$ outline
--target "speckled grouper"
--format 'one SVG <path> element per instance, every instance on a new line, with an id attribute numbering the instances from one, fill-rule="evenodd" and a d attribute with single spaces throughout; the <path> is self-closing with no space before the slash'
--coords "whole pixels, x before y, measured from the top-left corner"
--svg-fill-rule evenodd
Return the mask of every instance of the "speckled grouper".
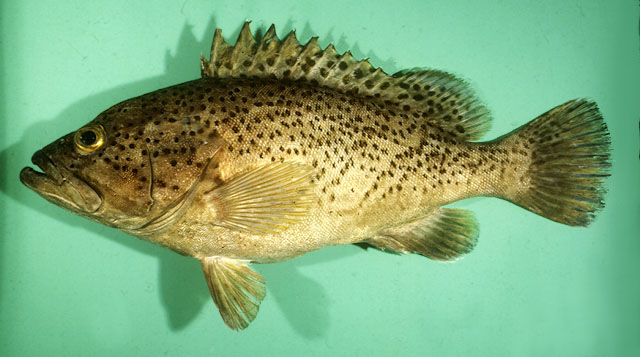
<path id="1" fill-rule="evenodd" d="M 201 58 L 202 78 L 129 99 L 106 110 L 82 128 L 59 139 L 35 153 L 32 160 L 44 173 L 25 167 L 19 176 L 24 184 L 48 200 L 75 213 L 200 260 L 212 297 L 228 327 L 243 330 L 255 317 L 266 292 L 263 277 L 248 267 L 248 263 L 269 263 L 289 259 L 326 246 L 356 243 L 395 253 L 416 253 L 435 260 L 451 261 L 473 250 L 478 236 L 477 222 L 469 210 L 440 207 L 471 196 L 491 196 L 505 199 L 552 220 L 574 226 L 586 226 L 603 206 L 603 178 L 608 175 L 610 142 L 607 128 L 595 103 L 580 98 L 558 106 L 511 133 L 490 141 L 478 142 L 490 124 L 490 112 L 477 99 L 467 83 L 450 74 L 436 70 L 409 70 L 389 75 L 365 61 L 358 61 L 348 52 L 339 55 L 331 44 L 323 50 L 314 37 L 305 45 L 300 44 L 293 31 L 281 42 L 272 26 L 260 41 L 255 40 L 246 22 L 234 47 L 226 43 L 218 29 L 213 40 L 210 60 Z"/>

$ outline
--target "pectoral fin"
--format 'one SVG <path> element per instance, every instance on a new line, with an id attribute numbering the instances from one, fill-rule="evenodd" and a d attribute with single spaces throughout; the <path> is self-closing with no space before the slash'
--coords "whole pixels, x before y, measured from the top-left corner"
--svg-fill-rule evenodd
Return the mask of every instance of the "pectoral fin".
<path id="1" fill-rule="evenodd" d="M 211 193 L 212 199 L 216 201 L 219 212 L 218 225 L 228 228 L 254 234 L 277 233 L 304 219 L 308 214 L 314 200 L 315 195 L 311 176 L 313 171 L 312 167 L 303 164 L 286 162 L 263 166 L 249 171 L 232 178 Z"/>
<path id="2" fill-rule="evenodd" d="M 384 231 L 377 236 L 363 241 L 381 250 L 401 254 L 416 253 L 435 260 L 448 261 L 456 260 L 473 249 L 477 241 L 478 231 L 478 226 L 473 213 L 467 210 L 442 208 L 437 210 L 428 216 Z"/>
<path id="3" fill-rule="evenodd" d="M 265 284 L 262 276 L 248 267 L 245 262 L 219 257 L 207 257 L 201 260 L 207 284 L 214 301 L 226 325 L 233 330 L 244 329 L 254 320 L 258 312 L 260 304 L 266 294 Z"/>

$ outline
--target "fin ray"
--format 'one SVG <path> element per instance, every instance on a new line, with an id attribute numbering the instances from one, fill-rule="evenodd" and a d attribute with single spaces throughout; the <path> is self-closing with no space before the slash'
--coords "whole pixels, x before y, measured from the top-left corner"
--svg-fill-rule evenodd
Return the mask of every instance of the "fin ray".
<path id="1" fill-rule="evenodd" d="M 217 200 L 220 211 L 218 225 L 254 234 L 276 233 L 286 229 L 293 224 L 298 223 L 307 216 L 311 208 L 315 196 L 311 177 L 313 170 L 310 166 L 302 164 L 285 162 L 281 163 L 266 165 L 249 171 L 232 178 L 210 193 L 213 199 Z"/>
<path id="2" fill-rule="evenodd" d="M 242 262 L 219 257 L 207 257 L 201 260 L 206 281 L 213 299 L 226 325 L 233 330 L 244 329 L 254 320 L 258 312 L 260 303 L 266 295 L 266 291 L 263 277 Z"/>
<path id="3" fill-rule="evenodd" d="M 470 252 L 476 245 L 478 234 L 478 227 L 477 222 L 472 212 L 462 209 L 441 208 L 426 217 L 381 232 L 378 236 L 368 239 L 363 242 L 384 251 L 401 254 L 416 253 L 435 260 L 450 261 L 458 259 L 463 255 Z"/>
<path id="4" fill-rule="evenodd" d="M 462 80 L 445 72 L 434 70 L 416 69 L 403 71 L 390 75 L 370 64 L 368 60 L 357 61 L 349 51 L 339 55 L 332 44 L 328 45 L 323 51 L 315 36 L 304 45 L 299 42 L 293 30 L 282 41 L 278 38 L 273 24 L 259 43 L 251 33 L 248 22 L 246 22 L 234 46 L 230 46 L 224 39 L 220 30 L 216 30 L 209 60 L 203 57 L 201 63 L 202 76 L 213 78 L 270 78 L 296 80 L 327 87 L 346 93 L 373 98 L 384 103 L 395 111 L 412 112 L 428 121 L 433 122 L 464 140 L 477 140 L 488 130 L 490 121 L 489 111 L 476 97 L 468 84 Z"/>
<path id="5" fill-rule="evenodd" d="M 529 152 L 531 159 L 528 171 L 530 180 L 526 188 L 506 198 L 535 213 L 564 224 L 575 226 L 587 226 L 594 218 L 596 212 L 604 207 L 603 197 L 606 191 L 603 184 L 603 179 L 609 176 L 610 158 L 610 139 L 607 127 L 595 103 L 584 99 L 576 99 L 555 107 L 514 132 L 512 136 L 505 136 L 505 140 L 510 140 L 523 151 Z"/>

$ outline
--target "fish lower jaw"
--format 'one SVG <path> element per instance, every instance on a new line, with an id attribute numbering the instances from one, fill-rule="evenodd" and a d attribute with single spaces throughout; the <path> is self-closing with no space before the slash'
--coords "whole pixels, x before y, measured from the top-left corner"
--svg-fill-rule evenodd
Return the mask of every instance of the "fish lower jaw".
<path id="1" fill-rule="evenodd" d="M 90 214 L 98 209 L 102 204 L 102 198 L 88 185 L 77 180 L 69 180 L 58 173 L 58 175 L 52 175 L 50 169 L 44 172 L 40 172 L 30 167 L 24 167 L 20 173 L 20 180 L 26 187 L 32 190 L 47 200 L 55 204 L 73 212 L 82 215 Z"/>

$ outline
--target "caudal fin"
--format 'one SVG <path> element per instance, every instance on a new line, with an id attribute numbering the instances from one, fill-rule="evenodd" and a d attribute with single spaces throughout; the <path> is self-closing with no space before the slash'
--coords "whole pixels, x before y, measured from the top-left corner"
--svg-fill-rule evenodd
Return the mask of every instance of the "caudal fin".
<path id="1" fill-rule="evenodd" d="M 587 226 L 594 218 L 596 212 L 604 207 L 603 199 L 605 192 L 602 180 L 609 175 L 610 161 L 610 139 L 607 127 L 595 103 L 584 99 L 576 99 L 554 108 L 538 117 L 515 133 L 517 140 L 530 150 L 531 158 L 528 189 L 518 196 L 515 203 L 554 221 L 573 226 Z"/>

